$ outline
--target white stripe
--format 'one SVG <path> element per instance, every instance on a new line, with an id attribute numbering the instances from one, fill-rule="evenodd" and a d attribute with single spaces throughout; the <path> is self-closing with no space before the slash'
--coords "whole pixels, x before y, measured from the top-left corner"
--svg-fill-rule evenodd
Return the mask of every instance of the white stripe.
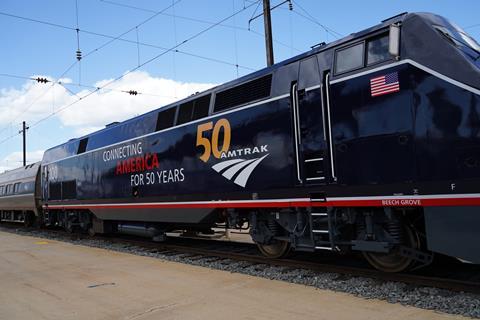
<path id="1" fill-rule="evenodd" d="M 120 145 L 133 141 L 154 135 L 196 123 L 202 122 L 207 120 L 228 114 L 240 111 L 254 107 L 260 105 L 285 98 L 290 96 L 290 93 L 264 100 L 248 105 L 239 108 L 235 108 L 226 111 L 213 114 L 209 116 L 179 125 L 175 126 L 162 130 L 150 133 L 129 139 L 125 140 L 95 149 L 87 151 L 81 154 L 73 155 L 60 159 L 44 164 L 45 165 L 49 165 L 57 162 L 76 157 L 98 151 L 100 150 L 109 148 L 113 146 Z M 161 107 L 160 109 L 157 111 L 161 111 Z"/>
<path id="2" fill-rule="evenodd" d="M 448 77 L 421 64 L 417 62 L 410 59 L 404 59 L 404 60 L 372 69 L 359 73 L 330 81 L 330 84 L 334 84 L 340 82 L 359 77 L 369 74 L 396 66 L 408 63 L 441 79 L 463 89 L 469 91 L 478 95 L 480 95 L 480 90 L 470 86 Z"/>
<path id="3" fill-rule="evenodd" d="M 310 162 L 321 161 L 325 158 L 314 158 L 310 159 L 306 159 L 305 162 Z"/>
<path id="4" fill-rule="evenodd" d="M 314 85 L 316 86 L 312 86 L 305 89 L 305 91 L 308 91 L 306 92 L 317 89 L 321 87 L 320 85 Z"/>

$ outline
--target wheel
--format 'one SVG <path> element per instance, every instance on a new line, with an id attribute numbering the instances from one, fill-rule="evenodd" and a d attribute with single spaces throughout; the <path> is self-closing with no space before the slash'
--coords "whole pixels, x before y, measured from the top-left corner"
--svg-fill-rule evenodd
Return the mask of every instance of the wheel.
<path id="1" fill-rule="evenodd" d="M 286 241 L 278 241 L 278 240 L 274 243 L 269 245 L 261 244 L 257 243 L 258 248 L 263 255 L 269 258 L 275 259 L 276 258 L 280 258 L 285 256 L 290 252 L 291 246 L 290 248 L 290 243 Z"/>
<path id="2" fill-rule="evenodd" d="M 405 271 L 411 268 L 415 262 L 415 260 L 411 258 L 405 257 L 399 254 L 398 249 L 393 249 L 390 253 L 386 254 L 382 253 L 362 252 L 366 260 L 376 269 L 384 272 L 393 273 Z M 420 249 L 420 240 L 417 233 L 409 226 L 405 226 L 404 229 L 405 241 L 404 245 L 411 248 L 416 249 Z"/>
<path id="3" fill-rule="evenodd" d="M 64 228 L 66 232 L 71 233 L 71 234 L 75 232 L 73 231 L 75 231 L 73 226 L 71 222 L 67 221 L 67 222 Z"/>
<path id="4" fill-rule="evenodd" d="M 87 231 L 87 232 L 90 237 L 94 237 L 96 234 L 95 229 L 94 231 L 93 226 L 90 226 Z"/>
<path id="5" fill-rule="evenodd" d="M 32 212 L 28 212 L 24 214 L 24 226 L 28 228 L 33 226 L 35 222 L 35 216 Z"/>

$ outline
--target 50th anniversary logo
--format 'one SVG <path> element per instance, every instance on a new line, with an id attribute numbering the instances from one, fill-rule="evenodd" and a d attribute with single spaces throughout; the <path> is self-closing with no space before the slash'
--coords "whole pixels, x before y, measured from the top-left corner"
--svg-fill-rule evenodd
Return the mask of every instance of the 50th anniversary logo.
<path id="1" fill-rule="evenodd" d="M 269 155 L 268 150 L 268 145 L 263 145 L 230 150 L 231 138 L 231 128 L 230 123 L 227 119 L 223 118 L 215 122 L 209 122 L 198 125 L 197 130 L 197 134 L 196 145 L 204 148 L 204 153 L 198 158 L 207 163 L 213 153 L 214 158 L 224 160 L 213 165 L 212 168 L 213 169 L 227 179 L 242 187 L 245 187 L 254 169 Z M 211 140 L 204 136 L 204 133 L 211 131 Z M 220 145 L 220 134 L 224 134 Z M 254 157 L 259 154 L 261 157 Z"/>
<path id="2" fill-rule="evenodd" d="M 230 122 L 225 117 L 217 120 L 204 123 L 198 125 L 196 135 L 196 147 L 204 149 L 198 158 L 207 164 L 211 158 L 219 159 L 210 167 L 230 181 L 244 188 L 254 170 L 269 154 L 268 145 L 263 145 L 231 149 L 231 141 L 232 135 Z M 157 153 L 145 152 L 141 141 L 108 149 L 102 152 L 102 160 L 106 162 L 116 161 L 114 173 L 117 176 L 129 174 L 131 187 L 147 185 L 175 183 L 185 181 L 185 168 L 181 167 L 165 170 L 160 169 L 160 160 Z"/>

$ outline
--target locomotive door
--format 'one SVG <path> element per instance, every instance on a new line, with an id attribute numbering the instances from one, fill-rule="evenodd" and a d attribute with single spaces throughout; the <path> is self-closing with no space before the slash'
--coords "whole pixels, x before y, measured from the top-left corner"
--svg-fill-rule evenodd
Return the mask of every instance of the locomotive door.
<path id="1" fill-rule="evenodd" d="M 317 57 L 314 56 L 301 61 L 299 66 L 298 81 L 292 85 L 292 92 L 294 128 L 294 133 L 297 161 L 297 177 L 299 183 L 308 184 L 323 184 L 327 182 L 327 175 L 328 153 L 327 144 L 325 139 L 324 116 L 324 112 L 322 106 L 321 80 L 318 66 Z"/>

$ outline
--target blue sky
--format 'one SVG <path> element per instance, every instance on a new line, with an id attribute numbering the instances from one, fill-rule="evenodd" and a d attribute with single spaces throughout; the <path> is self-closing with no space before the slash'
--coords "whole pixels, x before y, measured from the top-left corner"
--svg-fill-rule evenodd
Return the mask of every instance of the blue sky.
<path id="1" fill-rule="evenodd" d="M 8 139 L 19 131 L 23 119 L 31 125 L 28 136 L 29 161 L 39 161 L 42 150 L 100 127 L 109 122 L 123 120 L 199 90 L 230 80 L 265 66 L 263 22 L 260 18 L 248 23 L 249 19 L 260 11 L 255 1 L 247 0 L 140 0 L 136 1 L 128 0 L 1 0 L 0 5 L 0 34 L 3 44 L 0 54 L 0 73 L 9 75 L 0 77 L 0 170 L 20 166 L 21 136 Z M 358 1 L 332 1 L 294 0 L 293 11 L 288 10 L 288 3 L 272 11 L 275 59 L 279 61 L 308 50 L 314 44 L 336 40 L 337 34 L 346 35 L 371 26 L 388 17 L 402 12 L 427 11 L 442 15 L 457 23 L 476 39 L 480 39 L 480 1 L 470 0 L 449 1 L 417 0 L 388 1 L 382 0 Z M 164 54 L 108 88 L 119 90 L 111 93 L 106 90 L 90 96 L 66 109 L 37 124 L 40 120 L 76 101 L 74 94 L 81 96 L 88 94 L 91 86 L 97 86 L 117 77 L 160 54 L 163 50 L 157 47 L 171 48 L 207 28 L 237 11 L 242 11 L 230 19 L 178 47 L 181 52 Z M 88 86 L 39 84 L 21 77 L 43 76 L 55 81 L 74 63 L 77 46 L 77 26 L 82 54 L 92 53 L 73 66 L 63 77 L 65 81 Z M 102 34 L 116 37 L 130 29 L 122 38 L 127 41 L 116 40 L 106 44 L 111 39 L 97 35 Z M 121 91 L 138 90 L 143 95 L 131 96 Z M 164 12 L 143 23 L 147 19 L 165 8 Z M 271 0 L 272 6 L 283 1 Z M 327 26 L 332 32 L 327 32 L 321 25 Z M 138 34 L 138 41 L 148 45 L 136 45 Z M 78 5 L 78 27 L 77 22 L 76 5 Z"/>

